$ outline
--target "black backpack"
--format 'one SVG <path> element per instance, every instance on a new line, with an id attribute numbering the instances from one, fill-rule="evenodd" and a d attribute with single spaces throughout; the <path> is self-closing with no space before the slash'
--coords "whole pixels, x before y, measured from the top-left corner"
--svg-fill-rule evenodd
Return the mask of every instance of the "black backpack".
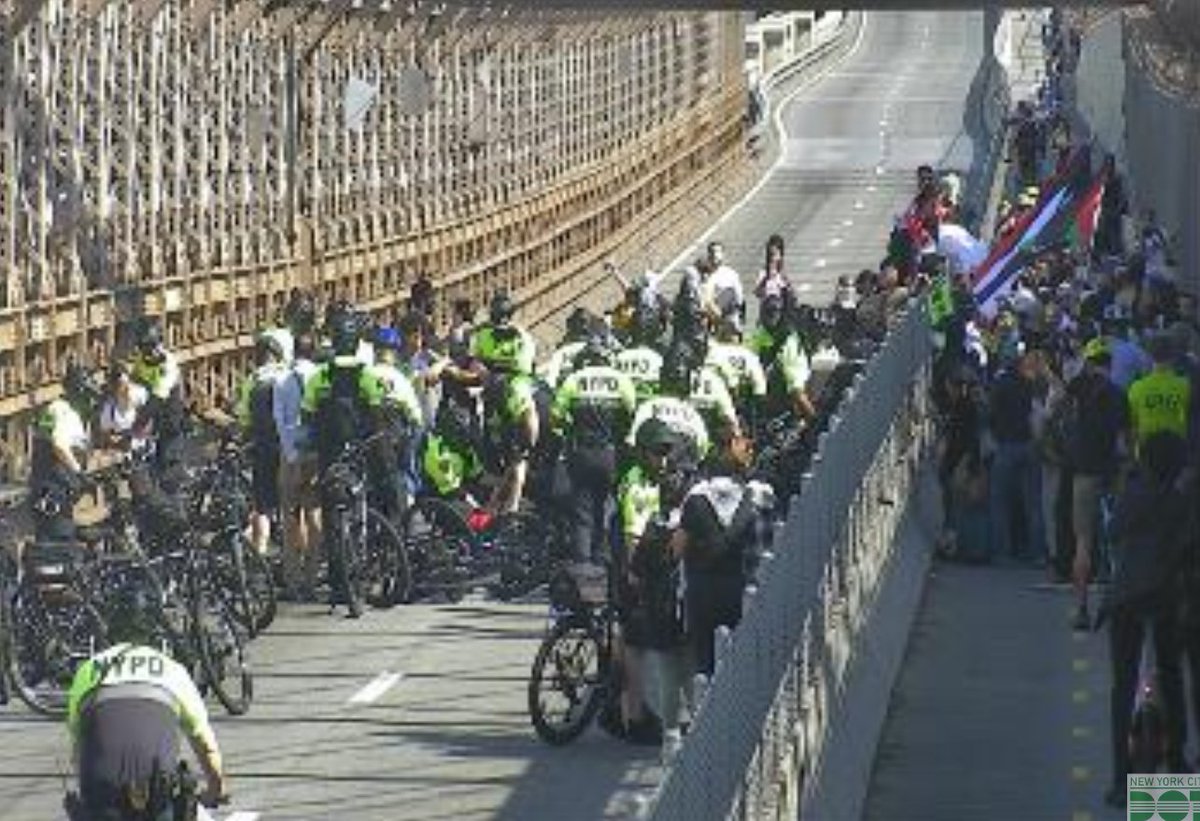
<path id="1" fill-rule="evenodd" d="M 279 444 L 278 430 L 275 422 L 273 405 L 274 393 L 274 383 L 267 380 L 260 380 L 252 387 L 249 399 L 250 417 L 250 432 L 252 440 L 256 445 L 278 448 Z"/>
<path id="2" fill-rule="evenodd" d="M 350 367 L 330 367 L 330 394 L 320 406 L 316 421 L 319 438 L 319 450 L 322 463 L 327 464 L 337 459 L 346 444 L 357 441 L 370 433 L 370 417 L 369 410 L 361 394 L 360 377 L 364 366 L 360 364 Z"/>

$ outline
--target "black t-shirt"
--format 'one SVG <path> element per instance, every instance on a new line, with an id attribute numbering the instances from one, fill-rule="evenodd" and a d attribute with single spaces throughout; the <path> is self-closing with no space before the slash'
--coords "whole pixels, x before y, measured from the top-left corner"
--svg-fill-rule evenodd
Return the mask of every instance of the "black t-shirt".
<path id="1" fill-rule="evenodd" d="M 1029 443 L 1032 439 L 1032 424 L 1031 419 L 1034 397 L 1034 386 L 1013 369 L 1004 371 L 993 387 L 990 398 L 990 427 L 997 442 L 1012 444 Z"/>
<path id="2" fill-rule="evenodd" d="M 1076 410 L 1067 444 L 1070 464 L 1076 473 L 1091 475 L 1112 475 L 1118 467 L 1117 443 L 1120 434 L 1129 424 L 1128 404 L 1123 393 L 1105 375 L 1083 372 L 1067 386 L 1068 400 L 1074 402 Z"/>

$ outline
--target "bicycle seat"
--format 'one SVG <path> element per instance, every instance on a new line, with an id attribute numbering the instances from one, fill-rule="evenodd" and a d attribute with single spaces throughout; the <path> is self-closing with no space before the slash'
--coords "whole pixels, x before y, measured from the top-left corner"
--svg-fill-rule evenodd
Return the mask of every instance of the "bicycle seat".
<path id="1" fill-rule="evenodd" d="M 76 536 L 79 542 L 89 547 L 93 547 L 116 539 L 117 533 L 115 529 L 104 523 L 93 525 L 81 525 L 76 527 Z"/>

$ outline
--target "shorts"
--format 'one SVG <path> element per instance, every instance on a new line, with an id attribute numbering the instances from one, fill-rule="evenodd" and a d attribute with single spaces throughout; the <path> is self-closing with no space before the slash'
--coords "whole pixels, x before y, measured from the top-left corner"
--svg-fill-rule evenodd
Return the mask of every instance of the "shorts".
<path id="1" fill-rule="evenodd" d="M 286 512 L 298 509 L 315 509 L 319 507 L 319 496 L 316 483 L 317 463 L 315 456 L 303 455 L 295 461 L 280 460 L 278 477 L 279 499 L 281 508 Z"/>
<path id="2" fill-rule="evenodd" d="M 1072 527 L 1077 541 L 1083 541 L 1090 545 L 1095 545 L 1100 517 L 1100 503 L 1105 487 L 1105 480 L 1101 475 L 1075 474 L 1072 483 Z"/>

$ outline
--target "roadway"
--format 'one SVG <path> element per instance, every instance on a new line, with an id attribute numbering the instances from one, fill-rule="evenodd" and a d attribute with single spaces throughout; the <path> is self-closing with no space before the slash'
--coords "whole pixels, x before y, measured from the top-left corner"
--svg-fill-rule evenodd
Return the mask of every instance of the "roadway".
<path id="1" fill-rule="evenodd" d="M 321 607 L 286 606 L 274 627 L 252 647 L 257 696 L 249 715 L 227 719 L 214 709 L 236 803 L 218 814 L 221 819 L 474 819 L 585 819 L 627 816 L 658 777 L 656 751 L 620 745 L 596 730 L 566 749 L 552 749 L 535 740 L 525 712 L 525 678 L 544 625 L 544 603 L 500 604 L 472 598 L 458 606 L 423 604 L 369 614 L 358 622 L 331 616 Z M 877 265 L 892 217 L 907 202 L 920 161 L 968 168 L 973 148 L 963 129 L 964 109 L 981 50 L 982 14 L 972 13 L 871 14 L 852 54 L 798 89 L 782 109 L 779 163 L 738 209 L 715 226 L 731 262 L 752 286 L 767 235 L 780 232 L 788 243 L 788 269 L 806 299 L 827 303 L 838 275 Z M 0 820 L 43 821 L 58 817 L 68 759 L 64 729 L 11 705 L 0 712 Z"/>

